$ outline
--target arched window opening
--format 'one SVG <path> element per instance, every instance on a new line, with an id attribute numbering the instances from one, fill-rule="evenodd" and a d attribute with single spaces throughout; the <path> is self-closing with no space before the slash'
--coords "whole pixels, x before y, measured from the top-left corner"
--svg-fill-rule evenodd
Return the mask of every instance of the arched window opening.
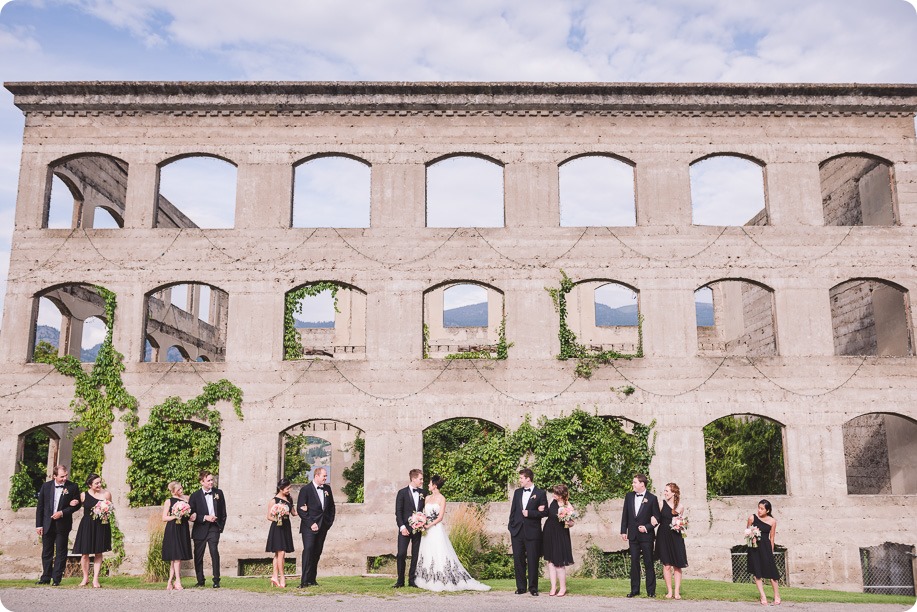
<path id="1" fill-rule="evenodd" d="M 83 154 L 53 163 L 49 166 L 51 177 L 50 197 L 46 205 L 46 221 L 44 228 L 123 228 L 128 172 L 128 164 L 120 159 L 98 154 Z"/>
<path id="2" fill-rule="evenodd" d="M 579 343 L 592 351 L 614 351 L 631 354 L 637 352 L 639 344 L 639 294 L 634 288 L 610 279 L 583 281 L 576 284 L 567 296 L 567 325 L 576 336 Z"/>
<path id="3" fill-rule="evenodd" d="M 232 228 L 234 224 L 236 196 L 237 170 L 233 163 L 211 156 L 197 155 L 168 162 L 160 167 L 159 192 L 155 227 L 160 228 Z"/>
<path id="4" fill-rule="evenodd" d="M 563 163 L 559 167 L 560 221 L 561 227 L 608 226 L 636 226 L 634 167 L 607 155 L 585 155 Z"/>
<path id="5" fill-rule="evenodd" d="M 228 294 L 219 288 L 197 283 L 179 283 L 152 292 L 146 295 L 146 319 L 145 336 L 149 345 L 144 355 L 144 361 L 151 362 L 163 361 L 167 362 L 198 361 L 204 356 L 208 361 L 220 362 L 225 360 L 228 313 Z M 169 347 L 164 352 L 160 347 Z"/>
<path id="6" fill-rule="evenodd" d="M 710 283 L 695 291 L 695 304 L 699 353 L 708 355 L 737 356 L 773 356 L 777 354 L 773 299 L 773 292 L 768 288 L 746 281 L 729 279 Z"/>
<path id="7" fill-rule="evenodd" d="M 914 420 L 892 413 L 869 413 L 850 420 L 843 427 L 843 436 L 847 486 L 847 492 L 852 495 L 875 494 L 910 495 L 917 494 L 917 424 Z"/>
<path id="8" fill-rule="evenodd" d="M 504 311 L 504 294 L 496 288 L 473 282 L 455 282 L 440 285 L 426 291 L 424 295 L 424 356 L 434 358 L 446 358 L 459 354 L 478 353 L 482 358 L 497 356 Z"/>
<path id="9" fill-rule="evenodd" d="M 294 176 L 292 227 L 303 227 L 366 228 L 370 227 L 370 166 L 364 162 L 343 156 L 323 156 L 305 162 L 296 166 Z"/>
<path id="10" fill-rule="evenodd" d="M 364 475 L 365 441 L 363 431 L 350 424 L 339 421 L 318 419 L 299 423 L 280 433 L 280 477 L 289 479 L 294 484 L 294 498 L 299 488 L 312 481 L 315 469 L 319 467 L 325 468 L 328 474 L 327 484 L 331 486 L 336 495 L 343 493 L 345 502 L 361 504 L 364 500 Z"/>
<path id="11" fill-rule="evenodd" d="M 504 185 L 503 166 L 492 161 L 468 155 L 461 155 L 446 158 L 428 165 L 426 181 L 426 227 L 504 227 Z"/>
<path id="12" fill-rule="evenodd" d="M 284 329 L 284 359 L 291 360 L 310 358 L 360 359 L 365 357 L 366 347 L 366 294 L 358 288 L 342 284 L 322 282 L 302 286 L 287 293 Z"/>
<path id="13" fill-rule="evenodd" d="M 842 155 L 823 162 L 820 167 L 820 175 L 824 222 L 826 226 L 889 226 L 898 224 L 891 164 L 883 160 L 865 155 Z"/>
<path id="14" fill-rule="evenodd" d="M 728 226 L 754 226 L 768 224 L 763 166 L 758 163 L 735 155 L 715 155 L 693 163 L 690 169 L 693 225 Z"/>
<path id="15" fill-rule="evenodd" d="M 782 495 L 787 493 L 784 463 L 784 427 L 779 423 L 761 416 L 744 414 L 725 416 L 710 423 L 703 428 L 708 494 L 718 496 L 755 495 Z"/>
<path id="16" fill-rule="evenodd" d="M 913 350 L 911 329 L 909 323 L 909 301 L 907 292 L 897 286 L 875 279 L 849 281 L 836 286 L 829 291 L 831 307 L 835 355 L 910 356 Z"/>
<path id="17" fill-rule="evenodd" d="M 66 430 L 67 423 L 55 428 L 54 424 L 37 427 L 19 435 L 17 446 L 15 476 L 11 479 L 10 502 L 13 509 L 36 506 L 38 490 L 45 481 L 49 479 L 54 465 L 56 465 L 59 453 L 61 436 Z"/>
<path id="18" fill-rule="evenodd" d="M 33 338 L 29 351 L 32 361 L 40 360 L 42 355 L 54 355 L 58 356 L 71 355 L 84 362 L 93 362 L 107 331 L 105 320 L 105 301 L 95 286 L 80 284 L 69 284 L 41 292 L 35 296 L 38 303 L 34 311 L 32 324 Z"/>
<path id="19" fill-rule="evenodd" d="M 480 457 L 488 455 L 487 448 L 501 448 L 506 436 L 504 430 L 495 424 L 477 418 L 453 418 L 435 424 L 423 430 L 423 470 L 426 480 L 435 473 L 446 475 L 463 474 L 463 483 L 450 482 L 452 478 L 447 478 L 449 500 L 460 502 L 481 502 L 505 500 L 508 483 L 506 477 L 501 474 L 500 466 L 482 463 Z"/>

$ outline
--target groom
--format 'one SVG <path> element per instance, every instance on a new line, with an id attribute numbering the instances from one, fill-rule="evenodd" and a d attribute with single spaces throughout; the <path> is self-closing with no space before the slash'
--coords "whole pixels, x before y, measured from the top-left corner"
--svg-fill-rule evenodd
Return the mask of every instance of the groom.
<path id="1" fill-rule="evenodd" d="M 321 556 L 328 531 L 334 522 L 336 511 L 330 485 L 326 485 L 327 471 L 326 467 L 318 467 L 314 470 L 312 482 L 303 486 L 300 490 L 297 501 L 297 513 L 301 520 L 300 531 L 303 543 L 302 570 L 300 589 L 317 585 L 317 567 Z"/>
<path id="2" fill-rule="evenodd" d="M 411 544 L 411 557 L 410 572 L 408 576 L 408 585 L 416 588 L 415 575 L 422 532 L 412 533 L 409 523 L 411 515 L 416 511 L 422 511 L 424 507 L 424 495 L 422 490 L 423 474 L 420 469 L 412 469 L 409 473 L 410 485 L 398 491 L 396 498 L 396 524 L 399 529 L 396 560 L 398 576 L 393 588 L 402 588 L 405 583 L 405 568 L 408 545 Z"/>
<path id="3" fill-rule="evenodd" d="M 197 581 L 195 586 L 202 588 L 205 584 L 205 579 L 203 565 L 205 548 L 209 548 L 213 575 L 213 588 L 220 588 L 220 557 L 218 547 L 221 534 L 225 527 L 227 516 L 225 500 L 222 490 L 214 487 L 214 478 L 211 472 L 204 470 L 199 475 L 200 489 L 192 494 L 189 499 L 190 511 L 196 516 L 192 524 L 191 533 L 194 545 L 193 557 Z"/>
<path id="4" fill-rule="evenodd" d="M 656 580 L 654 564 L 652 556 L 655 531 L 650 519 L 655 518 L 658 524 L 661 516 L 657 498 L 646 489 L 647 477 L 642 474 L 636 474 L 632 481 L 633 491 L 625 495 L 621 526 L 621 537 L 623 541 L 628 542 L 631 562 L 630 576 L 631 580 L 631 589 L 627 597 L 631 598 L 640 594 L 640 556 L 642 553 L 645 568 L 647 596 L 651 598 L 655 597 Z"/>
<path id="5" fill-rule="evenodd" d="M 516 594 L 524 594 L 527 590 L 534 596 L 538 596 L 539 559 L 541 555 L 541 544 L 542 538 L 541 519 L 547 515 L 547 500 L 545 491 L 533 485 L 533 471 L 527 467 L 519 470 L 519 481 L 520 487 L 515 490 L 511 506 L 508 527 L 510 532 L 516 582 Z M 526 569 L 528 574 L 528 583 L 526 579 Z"/>

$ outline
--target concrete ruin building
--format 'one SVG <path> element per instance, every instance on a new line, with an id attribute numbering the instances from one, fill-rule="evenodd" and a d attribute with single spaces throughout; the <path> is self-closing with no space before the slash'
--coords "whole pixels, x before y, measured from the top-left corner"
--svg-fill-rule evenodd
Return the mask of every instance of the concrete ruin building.
<path id="1" fill-rule="evenodd" d="M 85 327 L 106 316 L 96 285 L 118 295 L 113 344 L 125 357 L 124 383 L 140 403 L 140 422 L 167 396 L 195 397 L 204 383 L 227 378 L 244 390 L 244 422 L 224 410 L 219 479 L 231 513 L 222 546 L 224 575 L 247 559 L 264 558 L 265 505 L 281 472 L 283 432 L 302 431 L 332 445 L 332 483 L 338 488 L 345 445 L 359 432 L 365 440 L 365 502 L 342 504 L 326 547 L 323 572 L 359 575 L 370 557 L 394 553 L 393 494 L 421 462 L 423 429 L 447 419 L 473 417 L 514 429 L 527 417 L 568 415 L 575 407 L 654 426 L 657 452 L 649 472 L 657 489 L 675 480 L 694 516 L 688 550 L 691 577 L 732 579 L 732 549 L 761 495 L 707 498 L 703 426 L 733 414 L 770 419 L 782 427 L 786 492 L 772 496 L 790 585 L 863 588 L 862 551 L 917 543 L 917 428 L 917 376 L 910 292 L 917 289 L 917 85 L 427 83 L 6 83 L 26 118 L 9 276 L 0 340 L 0 499 L 5 500 L 28 433 L 49 431 L 48 464 L 68 460 L 67 426 L 74 382 L 31 358 L 43 340 L 62 354 L 83 355 Z M 369 184 L 359 227 L 294 221 L 294 177 L 300 167 L 330 157 L 362 167 Z M 159 191 L 165 167 L 200 155 L 222 160 L 236 173 L 231 227 L 204 227 Z M 722 157 L 750 164 L 763 194 L 761 206 L 734 223 L 699 222 L 694 170 Z M 596 159 L 623 174 L 631 192 L 629 222 L 565 222 L 566 169 Z M 455 158 L 471 160 L 499 181 L 495 218 L 437 222 L 433 213 L 434 171 Z M 631 352 L 638 342 L 635 318 L 641 314 L 644 357 L 598 368 L 589 380 L 575 376 L 573 361 L 557 361 L 559 321 L 545 287 L 557 285 L 562 269 L 575 281 L 567 322 L 586 346 Z M 148 508 L 128 508 L 125 426 L 117 420 L 103 472 L 117 505 L 128 555 L 121 571 L 140 573 L 146 553 Z M 334 326 L 298 328 L 306 359 L 284 359 L 285 296 L 318 281 L 339 286 Z M 29 507 L 13 513 L 4 502 L 0 517 L 4 578 L 38 572 L 40 552 Z M 609 552 L 619 550 L 620 499 L 590 510 L 573 535 L 578 559 L 590 541 Z M 486 300 L 486 324 L 450 326 L 442 318 L 451 288 L 477 286 Z M 633 302 L 627 321 L 599 320 L 599 297 L 606 286 L 628 292 Z M 514 343 L 507 360 L 445 360 L 450 351 L 494 349 L 504 315 L 507 340 Z M 48 226 L 53 183 L 64 185 L 73 210 L 65 227 Z M 503 537 L 509 502 L 488 505 L 488 531 Z M 43 307 L 61 320 L 47 337 Z M 700 294 L 707 295 L 708 318 L 700 321 Z M 627 384 L 637 389 L 631 396 L 613 391 Z"/>

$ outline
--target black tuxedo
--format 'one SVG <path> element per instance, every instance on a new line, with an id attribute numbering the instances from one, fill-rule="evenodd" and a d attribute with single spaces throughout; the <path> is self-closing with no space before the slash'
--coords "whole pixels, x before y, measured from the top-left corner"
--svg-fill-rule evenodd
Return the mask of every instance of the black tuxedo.
<path id="1" fill-rule="evenodd" d="M 73 513 L 81 509 L 81 504 L 69 505 L 74 500 L 79 501 L 79 487 L 71 481 L 66 480 L 63 486 L 60 500 L 55 508 L 54 502 L 55 494 L 55 482 L 51 480 L 44 483 L 39 490 L 36 511 L 36 528 L 41 527 L 43 531 L 42 540 L 42 574 L 39 581 L 59 583 L 63 577 L 66 561 L 69 534 L 72 529 Z M 50 517 L 58 511 L 62 511 L 62 516 L 55 520 Z"/>
<path id="2" fill-rule="evenodd" d="M 538 592 L 539 560 L 541 554 L 542 532 L 541 519 L 548 515 L 548 504 L 546 491 L 533 486 L 527 505 L 522 508 L 523 488 L 515 489 L 511 506 L 508 525 L 511 537 L 517 591 Z M 522 516 L 523 509 L 528 510 L 528 516 Z M 529 578 L 526 582 L 526 572 Z"/>
<path id="3" fill-rule="evenodd" d="M 416 511 L 423 511 L 425 503 L 423 490 L 421 489 L 418 495 L 418 502 L 415 509 L 412 487 L 408 486 L 398 491 L 396 498 L 395 516 L 398 533 L 396 563 L 398 576 L 397 577 L 396 586 L 403 586 L 405 582 L 405 569 L 408 545 L 411 544 L 411 562 L 408 577 L 408 585 L 414 585 L 417 562 L 422 532 L 412 533 L 409 523 L 411 515 Z M 409 535 L 405 536 L 400 532 L 402 525 L 408 529 Z"/>
<path id="4" fill-rule="evenodd" d="M 324 507 L 314 484 L 310 483 L 302 486 L 299 492 L 296 511 L 301 520 L 300 531 L 303 543 L 301 586 L 316 584 L 317 568 L 328 531 L 333 524 L 336 512 L 331 488 L 326 484 L 321 486 L 324 502 Z M 318 525 L 317 531 L 312 531 L 312 525 Z M 301 506 L 307 506 L 307 510 L 303 511 Z"/>
<path id="5" fill-rule="evenodd" d="M 189 503 L 192 514 L 196 514 L 196 520 L 192 522 L 191 534 L 194 544 L 194 565 L 198 584 L 202 586 L 205 582 L 203 567 L 203 561 L 205 548 L 209 548 L 213 573 L 213 585 L 218 585 L 220 581 L 220 558 L 218 548 L 220 536 L 225 527 L 227 516 L 225 498 L 223 491 L 215 487 L 210 490 L 213 498 L 214 514 L 218 519 L 214 522 L 205 521 L 204 517 L 210 514 L 204 492 L 201 488 L 189 497 Z"/>
<path id="6" fill-rule="evenodd" d="M 630 492 L 625 497 L 622 514 L 621 533 L 628 536 L 629 549 L 631 561 L 631 569 L 630 573 L 632 594 L 640 594 L 640 555 L 643 555 L 646 583 L 647 595 L 654 596 L 656 585 L 655 569 L 652 556 L 655 533 L 650 519 L 655 517 L 658 523 L 661 517 L 658 501 L 655 495 L 646 490 L 638 512 L 634 511 L 636 492 Z M 639 532 L 640 525 L 646 527 L 646 533 Z"/>

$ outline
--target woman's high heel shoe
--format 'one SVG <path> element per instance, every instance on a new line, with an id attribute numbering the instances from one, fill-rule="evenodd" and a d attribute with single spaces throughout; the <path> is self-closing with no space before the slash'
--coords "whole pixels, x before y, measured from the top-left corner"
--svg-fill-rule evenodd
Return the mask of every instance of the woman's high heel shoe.
<path id="1" fill-rule="evenodd" d="M 271 580 L 271 584 L 273 587 L 277 587 L 279 588 L 281 586 L 277 579 L 276 579 L 272 577 Z"/>

